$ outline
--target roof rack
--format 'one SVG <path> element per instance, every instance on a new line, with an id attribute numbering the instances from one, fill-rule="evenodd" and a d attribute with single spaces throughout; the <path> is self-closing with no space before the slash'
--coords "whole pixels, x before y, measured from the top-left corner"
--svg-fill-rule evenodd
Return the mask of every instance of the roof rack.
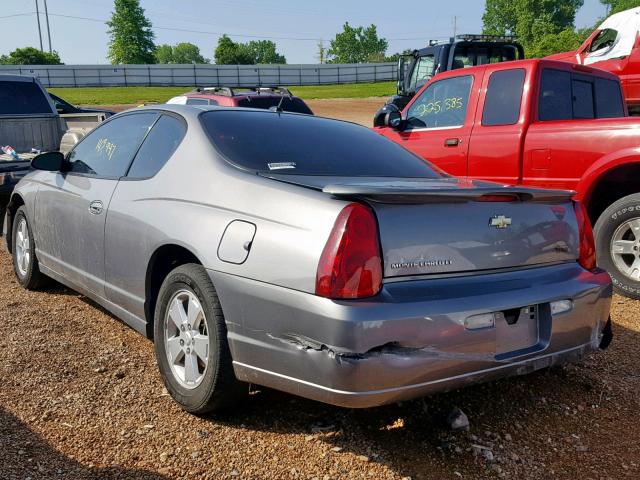
<path id="1" fill-rule="evenodd" d="M 194 90 L 197 92 L 204 92 L 227 96 L 241 95 L 245 92 L 264 93 L 276 93 L 290 96 L 293 94 L 286 87 L 276 86 L 267 86 L 245 87 L 236 87 L 216 86 L 214 87 L 199 87 Z"/>
<path id="2" fill-rule="evenodd" d="M 517 36 L 513 35 L 496 35 L 474 34 L 462 34 L 454 37 L 459 40 L 466 41 L 503 41 L 512 42 L 518 40 Z"/>

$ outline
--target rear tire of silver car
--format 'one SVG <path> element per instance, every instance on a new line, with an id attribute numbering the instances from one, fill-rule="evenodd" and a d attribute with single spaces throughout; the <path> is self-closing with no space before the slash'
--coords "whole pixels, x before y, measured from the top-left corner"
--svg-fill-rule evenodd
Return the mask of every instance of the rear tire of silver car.
<path id="1" fill-rule="evenodd" d="M 31 228 L 27 219 L 25 206 L 21 206 L 16 212 L 13 219 L 12 227 L 12 248 L 13 266 L 15 274 L 21 286 L 29 290 L 34 290 L 44 286 L 47 282 L 48 278 L 40 272 L 38 260 L 35 251 L 35 244 Z"/>
<path id="2" fill-rule="evenodd" d="M 594 234 L 596 245 L 598 266 L 606 270 L 611 276 L 616 293 L 634 299 L 640 299 L 640 194 L 633 194 L 619 200 L 606 209 L 599 218 L 594 227 Z"/>
<path id="3" fill-rule="evenodd" d="M 238 381 L 234 374 L 225 320 L 216 291 L 204 268 L 196 264 L 187 264 L 174 269 L 165 279 L 160 289 L 154 316 L 154 340 L 156 357 L 159 369 L 169 394 L 185 411 L 200 415 L 234 406 L 247 394 L 249 386 Z"/>

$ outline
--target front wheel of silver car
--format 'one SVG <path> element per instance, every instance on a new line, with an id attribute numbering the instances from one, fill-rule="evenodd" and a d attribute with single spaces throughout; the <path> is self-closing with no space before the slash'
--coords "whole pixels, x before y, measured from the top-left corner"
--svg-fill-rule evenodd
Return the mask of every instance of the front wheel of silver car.
<path id="1" fill-rule="evenodd" d="M 234 405 L 249 389 L 236 380 L 233 370 L 231 355 L 227 339 L 226 324 L 216 291 L 204 268 L 195 264 L 188 264 L 179 267 L 169 273 L 160 288 L 154 318 L 154 340 L 157 362 L 166 387 L 173 399 L 187 411 L 196 414 L 203 414 Z"/>
<path id="2" fill-rule="evenodd" d="M 12 227 L 12 251 L 14 272 L 20 284 L 25 288 L 31 290 L 36 289 L 42 286 L 46 283 L 46 277 L 40 272 L 39 265 L 35 252 L 35 245 L 31 228 L 27 219 L 25 207 L 21 206 L 16 212 L 13 219 Z"/>

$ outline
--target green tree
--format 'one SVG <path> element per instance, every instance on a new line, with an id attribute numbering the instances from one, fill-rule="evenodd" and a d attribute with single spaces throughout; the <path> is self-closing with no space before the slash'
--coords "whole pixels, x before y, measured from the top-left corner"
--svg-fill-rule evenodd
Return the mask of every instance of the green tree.
<path id="1" fill-rule="evenodd" d="M 533 57 L 565 51 L 580 46 L 578 40 L 583 36 L 583 32 L 576 32 L 574 25 L 576 12 L 583 4 L 583 0 L 487 0 L 483 17 L 484 33 L 488 34 L 499 35 L 511 34 L 516 35 L 525 48 L 528 57 Z"/>
<path id="2" fill-rule="evenodd" d="M 379 38 L 377 32 L 377 27 L 373 24 L 366 28 L 361 26 L 353 28 L 347 21 L 343 27 L 343 31 L 336 34 L 335 38 L 330 43 L 330 47 L 327 53 L 331 58 L 331 63 L 361 63 L 375 61 L 380 61 L 383 59 L 388 46 L 387 40 L 383 38 Z"/>
<path id="3" fill-rule="evenodd" d="M 286 60 L 284 56 L 276 52 L 276 45 L 273 41 L 267 40 L 260 40 L 258 41 L 251 41 L 246 44 L 246 47 L 255 64 L 286 64 Z"/>
<path id="4" fill-rule="evenodd" d="M 0 55 L 0 64 L 17 65 L 58 65 L 62 64 L 61 60 L 56 50 L 51 53 L 47 52 L 43 52 L 33 47 L 26 47 L 22 48 L 18 48 L 7 55 Z"/>
<path id="5" fill-rule="evenodd" d="M 140 5 L 138 0 L 114 0 L 114 10 L 110 20 L 106 23 L 109 28 L 108 32 L 110 37 L 108 57 L 112 64 L 146 64 L 155 62 L 154 54 L 155 48 L 151 22 L 145 17 L 144 10 Z"/>
<path id="6" fill-rule="evenodd" d="M 163 64 L 200 64 L 209 63 L 209 60 L 203 57 L 200 53 L 199 47 L 191 43 L 185 42 L 172 46 L 165 44 L 159 45 L 154 52 L 156 63 Z"/>
<path id="7" fill-rule="evenodd" d="M 529 46 L 544 35 L 557 34 L 569 28 L 573 28 L 577 10 L 583 5 L 583 0 L 487 0 L 483 20 L 485 33 L 498 35 L 515 34 L 525 46 Z"/>
<path id="8" fill-rule="evenodd" d="M 603 5 L 607 6 L 607 10 L 609 15 L 621 12 L 628 9 L 635 8 L 640 6 L 640 0 L 599 0 Z"/>
<path id="9" fill-rule="evenodd" d="M 253 62 L 248 50 L 240 43 L 235 42 L 225 34 L 219 38 L 218 44 L 214 52 L 215 63 L 221 65 L 248 64 L 252 64 Z"/>
<path id="10" fill-rule="evenodd" d="M 591 33 L 591 29 L 581 30 L 577 31 L 571 28 L 568 28 L 558 33 L 550 33 L 542 36 L 528 48 L 527 53 L 528 58 L 539 58 L 565 51 L 577 50 Z"/>
<path id="11" fill-rule="evenodd" d="M 225 33 L 219 40 L 216 48 L 214 54 L 216 64 L 226 65 L 243 64 L 251 65 L 256 64 L 286 64 L 285 57 L 277 53 L 275 43 L 267 40 L 253 41 L 246 43 L 234 42 Z"/>
<path id="12" fill-rule="evenodd" d="M 154 53 L 155 59 L 155 63 L 162 64 L 168 64 L 173 63 L 173 47 L 170 45 L 166 44 L 162 44 L 157 46 Z"/>

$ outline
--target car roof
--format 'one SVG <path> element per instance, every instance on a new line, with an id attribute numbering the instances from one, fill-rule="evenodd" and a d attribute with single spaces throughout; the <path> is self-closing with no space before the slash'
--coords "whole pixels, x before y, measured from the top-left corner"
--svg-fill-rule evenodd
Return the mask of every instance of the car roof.
<path id="1" fill-rule="evenodd" d="M 181 95 L 191 98 L 209 98 L 214 97 L 237 98 L 243 98 L 256 96 L 263 97 L 271 97 L 280 98 L 284 96 L 296 98 L 287 88 L 281 87 L 207 87 L 196 89 L 185 93 Z"/>
<path id="2" fill-rule="evenodd" d="M 447 78 L 462 76 L 466 74 L 482 73 L 486 71 L 490 72 L 507 70 L 520 68 L 525 69 L 531 69 L 538 66 L 570 71 L 574 70 L 579 73 L 583 73 L 618 81 L 619 77 L 609 72 L 597 68 L 561 61 L 546 59 L 527 59 L 523 60 L 519 60 L 474 66 L 461 69 L 450 70 L 437 74 L 431 81 L 426 83 L 425 86 L 429 85 L 434 81 Z"/>

